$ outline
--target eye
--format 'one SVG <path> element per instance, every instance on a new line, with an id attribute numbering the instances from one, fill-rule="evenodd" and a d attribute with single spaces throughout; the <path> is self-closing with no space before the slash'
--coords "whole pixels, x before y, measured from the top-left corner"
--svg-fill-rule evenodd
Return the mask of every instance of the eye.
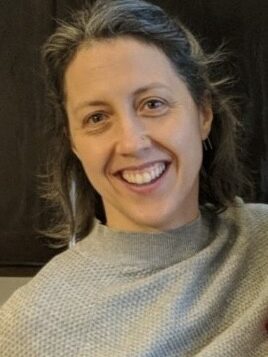
<path id="1" fill-rule="evenodd" d="M 167 103 L 164 99 L 153 98 L 149 98 L 151 99 L 148 99 L 143 102 L 140 111 L 145 115 L 152 116 L 156 116 L 160 115 L 165 114 L 168 108 Z"/>
<path id="2" fill-rule="evenodd" d="M 157 99 L 151 99 L 147 101 L 144 104 L 145 109 L 149 109 L 150 111 L 154 111 L 158 110 L 158 111 L 164 108 L 165 106 L 165 102 L 161 100 Z"/>
<path id="3" fill-rule="evenodd" d="M 105 116 L 101 113 L 94 113 L 94 114 L 87 116 L 83 121 L 83 125 L 94 124 L 92 125 L 96 124 L 95 125 L 101 122 L 104 117 Z"/>

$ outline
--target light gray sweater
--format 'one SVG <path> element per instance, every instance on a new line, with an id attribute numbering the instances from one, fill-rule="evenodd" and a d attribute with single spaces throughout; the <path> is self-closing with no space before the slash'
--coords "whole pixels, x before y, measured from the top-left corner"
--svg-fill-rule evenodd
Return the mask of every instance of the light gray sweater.
<path id="1" fill-rule="evenodd" d="M 0 357 L 176 357 L 196 356 L 201 357 L 268 357 L 268 205 L 246 204 L 240 199 L 236 199 L 237 207 L 233 207 L 216 217 L 203 208 L 198 219 L 191 223 L 171 231 L 155 233 L 130 233 L 113 230 L 103 225 L 96 218 L 94 229 L 88 236 L 74 247 L 55 257 L 27 284 L 16 292 L 0 310 Z"/>

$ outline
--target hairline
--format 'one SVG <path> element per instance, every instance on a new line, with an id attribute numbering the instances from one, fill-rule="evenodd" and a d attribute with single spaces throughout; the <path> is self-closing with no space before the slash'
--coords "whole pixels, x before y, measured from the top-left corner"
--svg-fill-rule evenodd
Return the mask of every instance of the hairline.
<path id="1" fill-rule="evenodd" d="M 75 50 L 71 55 L 64 68 L 62 75 L 62 103 L 65 107 L 67 99 L 65 91 L 65 78 L 66 72 L 71 63 L 75 60 L 75 58 L 81 50 L 86 49 L 90 49 L 95 44 L 105 42 L 109 43 L 114 41 L 118 39 L 123 39 L 125 38 L 134 40 L 144 45 L 147 45 L 160 51 L 165 57 L 179 79 L 183 81 L 187 88 L 191 96 L 198 108 L 202 109 L 205 106 L 203 100 L 206 96 L 204 92 L 202 99 L 200 96 L 200 101 L 197 100 L 193 94 L 193 93 L 186 78 L 179 72 L 179 68 L 177 66 L 167 54 L 162 47 L 158 45 L 152 40 L 145 36 L 140 33 L 136 34 L 132 33 L 125 33 L 121 34 L 108 35 L 110 37 L 100 36 L 94 36 L 89 39 L 84 39 L 80 41 Z"/>

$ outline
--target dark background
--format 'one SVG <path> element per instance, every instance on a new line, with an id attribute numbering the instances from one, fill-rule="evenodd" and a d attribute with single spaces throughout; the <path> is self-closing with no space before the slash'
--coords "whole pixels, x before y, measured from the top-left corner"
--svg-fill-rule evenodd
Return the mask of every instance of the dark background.
<path id="1" fill-rule="evenodd" d="M 0 167 L 0 275 L 32 275 L 50 259 L 61 251 L 48 248 L 46 240 L 35 233 L 34 227 L 46 224 L 46 216 L 42 213 L 44 206 L 38 195 L 38 180 L 36 176 L 37 170 L 44 161 L 46 149 L 46 139 L 43 129 L 43 123 L 49 119 L 40 66 L 40 47 L 45 40 L 55 29 L 55 18 L 64 18 L 69 10 L 79 8 L 86 0 L 16 0 L 16 1 L 0 1 Z M 256 184 L 256 202 L 268 203 L 268 122 L 267 113 L 268 91 L 268 65 L 267 61 L 268 41 L 268 0 L 157 0 L 151 1 L 162 6 L 172 15 L 177 15 L 198 37 L 206 49 L 214 50 L 223 40 L 227 41 L 227 47 L 233 54 L 224 70 L 233 74 L 237 81 L 231 91 L 241 97 L 240 104 L 245 125 L 249 134 L 248 146 L 249 156 L 248 168 L 253 171 Z"/>

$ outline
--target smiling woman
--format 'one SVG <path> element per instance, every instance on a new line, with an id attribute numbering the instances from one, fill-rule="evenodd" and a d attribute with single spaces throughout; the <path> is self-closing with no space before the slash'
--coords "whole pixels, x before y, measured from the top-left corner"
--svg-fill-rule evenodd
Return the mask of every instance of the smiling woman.
<path id="1" fill-rule="evenodd" d="M 126 37 L 97 42 L 91 46 L 86 45 L 76 53 L 65 72 L 65 102 L 73 151 L 81 163 L 89 180 L 102 199 L 108 227 L 130 231 L 154 231 L 172 229 L 192 221 L 198 216 L 198 177 L 202 159 L 202 140 L 206 139 L 210 130 L 212 119 L 212 107 L 208 102 L 199 108 L 195 103 L 184 81 L 177 76 L 175 70 L 163 52 L 156 47 L 150 46 L 130 37 Z M 157 175 L 157 165 L 169 163 L 160 170 L 165 173 L 155 180 Z M 161 208 L 161 215 L 153 209 L 156 202 Z M 89 120 L 98 117 L 97 123 Z M 148 104 L 158 104 L 149 108 Z"/>
<path id="2" fill-rule="evenodd" d="M 116 193 L 115 179 L 111 173 L 134 166 L 137 170 L 141 166 L 161 159 L 171 163 L 167 180 L 179 174 L 179 157 L 172 151 L 176 148 L 167 146 L 166 139 L 154 142 L 154 136 L 166 129 L 167 137 L 182 125 L 176 118 L 179 111 L 188 110 L 182 101 L 188 101 L 187 94 L 196 107 L 199 122 L 205 119 L 207 134 L 201 131 L 198 140 L 193 140 L 179 131 L 185 142 L 176 139 L 176 145 L 182 145 L 184 151 L 194 152 L 193 144 L 199 147 L 193 159 L 194 163 L 201 154 L 200 177 L 188 176 L 186 182 L 193 185 L 191 192 L 196 196 L 193 200 L 180 202 L 181 213 L 170 226 L 177 226 L 196 218 L 198 207 L 209 203 L 209 209 L 216 212 L 223 211 L 233 202 L 236 195 L 246 198 L 253 189 L 244 167 L 240 139 L 244 134 L 231 100 L 220 91 L 221 85 L 226 79 L 213 77 L 215 66 L 221 59 L 221 53 L 205 54 L 192 34 L 176 19 L 171 19 L 158 7 L 142 2 L 138 4 L 132 1 L 110 3 L 97 1 L 95 5 L 73 15 L 69 23 L 63 23 L 44 47 L 44 60 L 47 71 L 48 87 L 57 114 L 52 131 L 51 157 L 45 197 L 50 201 L 58 215 L 53 224 L 45 233 L 53 238 L 57 238 L 56 245 L 65 244 L 75 235 L 77 240 L 86 236 L 93 227 L 95 215 L 102 223 L 107 224 L 107 204 L 112 203 L 105 198 L 99 188 L 103 182 L 109 183 L 109 189 L 114 191 L 113 201 L 125 194 L 125 185 Z M 106 169 L 110 174 L 94 170 L 85 171 L 98 159 L 87 162 L 80 159 L 73 141 L 79 134 L 86 144 L 87 158 L 107 154 L 108 145 L 120 154 L 109 158 Z M 76 187 L 76 205 L 75 210 L 69 199 L 70 186 L 74 183 Z M 158 99 L 158 110 L 149 110 L 143 103 Z M 203 140 L 205 149 L 213 143 L 213 149 L 203 155 L 200 144 Z M 149 220 L 142 229 L 151 230 L 160 229 L 161 225 L 152 227 Z M 139 203 L 140 197 L 132 194 L 133 184 L 127 194 Z M 94 174 L 100 174 L 97 184 L 92 182 Z M 130 151 L 124 155 L 124 147 L 127 143 Z M 185 207 L 194 205 L 189 212 Z M 146 150 L 146 145 L 151 145 L 151 150 Z M 142 144 L 145 148 L 134 147 Z M 135 222 L 135 231 L 139 224 Z M 188 182 L 195 179 L 195 184 Z M 126 11 L 127 19 L 123 18 Z"/>
<path id="3" fill-rule="evenodd" d="M 119 0 L 99 1 L 76 13 L 69 22 L 62 23 L 44 45 L 43 54 L 48 86 L 55 112 L 45 196 L 55 207 L 53 225 L 45 232 L 57 245 L 72 243 L 69 249 L 52 259 L 29 284 L 18 290 L 2 308 L 0 315 L 0 354 L 4 356 L 52 356 L 137 357 L 192 356 L 207 357 L 268 356 L 268 340 L 265 327 L 268 316 L 267 254 L 268 250 L 268 209 L 265 205 L 245 203 L 251 185 L 242 163 L 240 135 L 242 128 L 234 106 L 220 88 L 225 79 L 213 77 L 211 70 L 219 62 L 220 54 L 206 55 L 192 34 L 176 19 L 171 18 L 159 7 L 144 1 Z"/>

